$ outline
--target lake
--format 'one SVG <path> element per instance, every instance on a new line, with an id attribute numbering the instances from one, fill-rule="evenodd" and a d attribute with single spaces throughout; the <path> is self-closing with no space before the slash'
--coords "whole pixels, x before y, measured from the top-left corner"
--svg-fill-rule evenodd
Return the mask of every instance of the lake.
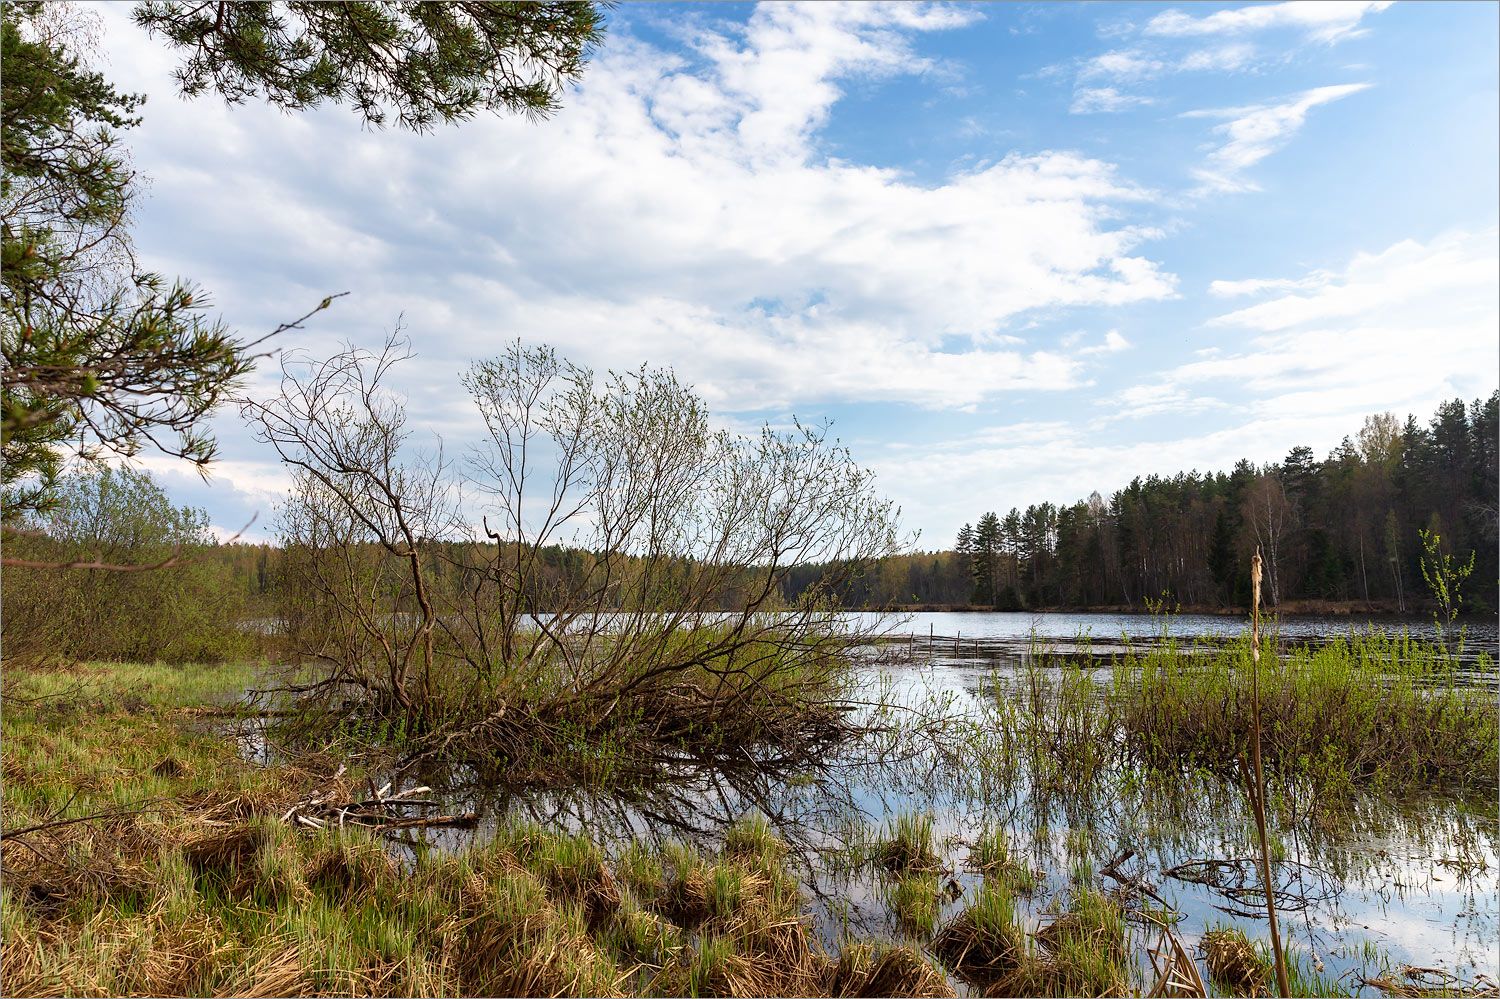
<path id="1" fill-rule="evenodd" d="M 1116 772 L 1100 786 L 1059 791 L 1022 767 L 999 779 L 954 764 L 951 750 L 915 720 L 941 718 L 982 726 L 1044 648 L 1066 663 L 1142 648 L 1159 636 L 1211 643 L 1238 635 L 1248 624 L 1233 618 L 1190 616 L 970 613 L 918 613 L 887 621 L 887 642 L 872 646 L 858 677 L 858 695 L 869 712 L 914 720 L 895 736 L 849 744 L 817 765 L 792 772 L 758 765 L 682 766 L 658 785 L 605 795 L 582 787 L 542 792 L 478 786 L 463 771 L 422 775 L 454 805 L 482 815 L 478 832 L 428 829 L 408 842 L 412 849 L 455 849 L 499 823 L 521 818 L 586 831 L 608 850 L 636 840 L 688 842 L 710 850 L 728 825 L 749 811 L 763 812 L 793 849 L 816 929 L 832 950 L 846 933 L 903 937 L 888 909 L 882 872 L 850 861 L 898 813 L 931 815 L 944 861 L 965 894 L 944 906 L 943 919 L 957 914 L 981 878 L 965 861 L 983 830 L 998 827 L 1041 878 L 1041 890 L 1020 904 L 1036 924 L 1061 907 L 1072 879 L 1082 877 L 1138 906 L 1153 898 L 1178 913 L 1177 931 L 1189 948 L 1211 927 L 1241 927 L 1254 942 L 1268 939 L 1252 859 L 1257 843 L 1247 801 L 1235 783 L 1210 774 L 1186 773 L 1167 780 Z M 1277 860 L 1282 935 L 1305 970 L 1355 986 L 1385 963 L 1442 969 L 1471 981 L 1479 974 L 1500 980 L 1500 835 L 1494 802 L 1420 786 L 1379 793 L 1355 792 L 1336 808 L 1322 809 L 1286 790 L 1269 818 Z M 1317 643 L 1375 628 L 1433 636 L 1432 622 L 1291 617 L 1268 625 L 1285 644 Z M 1474 683 L 1494 684 L 1493 668 L 1475 669 L 1477 653 L 1495 654 L 1495 622 L 1469 624 L 1466 655 Z M 1152 931 L 1131 923 L 1141 962 Z"/>

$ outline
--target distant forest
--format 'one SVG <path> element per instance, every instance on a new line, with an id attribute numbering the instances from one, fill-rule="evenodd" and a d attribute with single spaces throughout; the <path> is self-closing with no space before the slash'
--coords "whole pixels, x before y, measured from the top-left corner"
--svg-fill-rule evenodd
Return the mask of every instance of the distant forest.
<path id="1" fill-rule="evenodd" d="M 1067 507 L 1044 502 L 1003 514 L 982 511 L 961 531 L 952 550 L 914 553 L 871 564 L 838 594 L 844 607 L 941 605 L 1009 609 L 1145 608 L 1148 601 L 1209 610 L 1249 606 L 1249 558 L 1259 544 L 1267 568 L 1263 599 L 1270 607 L 1314 611 L 1334 602 L 1393 612 L 1417 612 L 1431 604 L 1421 570 L 1421 530 L 1432 531 L 1460 565 L 1475 553 L 1474 571 L 1462 589 L 1465 612 L 1488 613 L 1500 604 L 1497 598 L 1497 440 L 1500 436 L 1500 391 L 1485 400 L 1444 402 L 1426 426 L 1411 416 L 1403 423 L 1388 412 L 1366 418 L 1363 427 L 1320 462 L 1308 447 L 1295 447 L 1282 462 L 1258 466 L 1242 459 L 1231 471 L 1139 477 L 1106 499 L 1097 492 Z M 216 556 L 252 605 L 276 614 L 281 552 L 272 545 L 222 545 Z M 576 573 L 587 553 L 553 547 L 542 553 L 538 597 Z M 437 586 L 450 585 L 451 566 L 483 555 L 473 543 L 434 543 L 427 556 Z M 792 567 L 782 581 L 782 597 L 792 602 L 829 573 L 826 565 Z"/>
<path id="2" fill-rule="evenodd" d="M 1420 529 L 1440 536 L 1442 549 L 1462 564 L 1475 552 L 1474 572 L 1463 587 L 1464 611 L 1490 613 L 1497 605 L 1497 450 L 1499 391 L 1485 400 L 1444 402 L 1425 427 L 1410 415 L 1402 425 L 1390 412 L 1368 417 L 1361 429 L 1320 462 L 1309 447 L 1295 447 L 1282 462 L 1258 467 L 1244 459 L 1228 472 L 1139 477 L 1106 499 L 1097 492 L 1066 507 L 1045 502 L 1005 513 L 976 511 L 976 519 L 961 530 L 953 550 L 899 556 L 871 568 L 845 597 L 848 605 L 968 605 L 1007 610 L 1112 607 L 1143 608 L 1149 599 L 1209 610 L 1250 605 L 1249 561 L 1258 544 L 1266 566 L 1264 600 L 1270 605 L 1310 609 L 1328 602 L 1351 602 L 1391 611 L 1410 611 L 1427 605 L 1428 591 L 1422 577 Z M 822 566 L 794 568 L 788 580 L 787 596 L 793 596 L 821 576 Z"/>

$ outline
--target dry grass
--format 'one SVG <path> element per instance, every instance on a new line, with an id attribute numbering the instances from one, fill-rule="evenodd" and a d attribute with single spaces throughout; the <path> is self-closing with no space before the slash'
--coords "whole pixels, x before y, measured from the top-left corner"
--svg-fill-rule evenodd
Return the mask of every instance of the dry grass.
<path id="1" fill-rule="evenodd" d="M 1270 969 L 1263 956 L 1259 954 L 1241 930 L 1230 928 L 1219 928 L 1206 932 L 1199 942 L 1212 982 L 1236 995 L 1253 996 L 1260 992 L 1270 978 Z"/>
<path id="2" fill-rule="evenodd" d="M 960 977 L 981 988 L 1010 980 L 1027 961 L 1028 953 L 1026 933 L 1018 922 L 1012 898 L 1003 887 L 988 884 L 982 887 L 976 899 L 937 934 L 931 947 Z"/>
<path id="3" fill-rule="evenodd" d="M 1500 996 L 1500 985 L 1483 974 L 1479 975 L 1471 982 L 1465 983 L 1457 976 L 1442 969 L 1403 965 L 1398 968 L 1385 970 L 1378 977 L 1361 979 L 1364 984 L 1378 988 L 1387 995 L 1399 999 L 1442 999 L 1447 996 L 1456 999 L 1495 999 Z"/>
<path id="4" fill-rule="evenodd" d="M 944 974 L 910 946 L 877 947 L 873 945 L 851 943 L 843 947 L 837 960 L 828 962 L 820 981 L 827 995 L 840 997 L 908 996 L 926 999 L 945 999 L 956 994 Z"/>

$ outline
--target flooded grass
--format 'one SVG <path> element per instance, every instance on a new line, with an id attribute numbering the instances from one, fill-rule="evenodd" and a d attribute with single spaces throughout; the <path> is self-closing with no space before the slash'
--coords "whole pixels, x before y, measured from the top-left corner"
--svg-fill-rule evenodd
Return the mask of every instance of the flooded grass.
<path id="1" fill-rule="evenodd" d="M 1150 992 L 1163 924 L 1218 995 L 1264 991 L 1269 964 L 1253 866 L 1255 827 L 1231 767 L 1246 649 L 1232 645 L 1217 652 L 1141 649 L 1105 668 L 1050 667 L 1042 655 L 1008 671 L 976 668 L 945 689 L 946 676 L 916 663 L 885 686 L 855 722 L 871 734 L 795 767 L 690 760 L 670 764 L 665 781 L 477 788 L 478 770 L 423 773 L 447 806 L 482 813 L 479 832 L 417 828 L 386 838 L 361 829 L 300 830 L 281 821 L 287 807 L 317 788 L 387 779 L 394 756 L 377 746 L 247 759 L 204 709 L 254 681 L 251 667 L 96 666 L 7 679 L 2 768 L 5 815 L 0 925 L 7 994 L 1127 995 Z M 1485 732 L 1494 733 L 1494 697 L 1470 696 L 1437 656 L 1395 663 L 1374 643 L 1293 653 L 1261 685 L 1266 706 L 1285 683 L 1281 733 L 1268 721 L 1268 823 L 1294 994 L 1482 995 L 1493 979 L 1497 827 L 1492 786 L 1475 769 Z M 1366 767 L 1355 750 L 1369 740 L 1431 753 L 1427 763 Z M 1141 748 L 1169 739 L 1162 702 L 1185 714 L 1178 756 Z M 1454 718 L 1422 747 L 1412 722 L 1435 703 Z M 275 719 L 256 730 L 276 745 Z"/>
<path id="2" fill-rule="evenodd" d="M 1354 782 L 1396 787 L 1432 782 L 1494 791 L 1500 773 L 1500 731 L 1493 692 L 1460 681 L 1455 663 L 1442 648 L 1376 634 L 1291 650 L 1277 661 L 1272 647 L 1263 648 L 1259 671 L 1261 723 L 1266 764 L 1284 773 L 1298 772 L 1332 789 Z M 1115 668 L 1109 698 L 1126 751 L 1150 766 L 1191 764 L 1221 768 L 1245 751 L 1251 726 L 1249 688 L 1256 670 L 1244 640 L 1209 654 L 1184 655 L 1171 641 L 1123 658 Z"/>
<path id="3" fill-rule="evenodd" d="M 969 867 L 980 872 L 986 881 L 995 880 L 1002 884 L 1013 894 L 1030 895 L 1037 891 L 1045 879 L 1045 874 L 1029 867 L 1022 861 L 1013 856 L 1009 837 L 1005 829 L 998 827 L 989 827 L 982 832 L 969 856 Z"/>

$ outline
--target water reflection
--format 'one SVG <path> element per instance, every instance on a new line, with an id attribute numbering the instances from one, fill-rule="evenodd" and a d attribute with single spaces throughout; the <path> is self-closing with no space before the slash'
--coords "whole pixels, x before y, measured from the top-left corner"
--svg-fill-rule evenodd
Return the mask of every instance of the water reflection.
<path id="1" fill-rule="evenodd" d="M 1252 859 L 1258 848 L 1249 806 L 1237 787 L 1209 774 L 1186 773 L 1163 777 L 1117 771 L 1065 791 L 1022 765 L 1000 774 L 972 764 L 944 720 L 980 717 L 993 700 L 993 657 L 922 657 L 886 647 L 865 673 L 868 711 L 907 723 L 856 742 L 812 767 L 791 770 L 751 758 L 708 766 L 682 765 L 663 782 L 622 794 L 577 787 L 534 792 L 481 787 L 465 772 L 420 775 L 421 782 L 441 786 L 455 805 L 482 815 L 479 837 L 517 818 L 588 833 L 609 851 L 635 840 L 683 842 L 713 850 L 726 827 L 751 810 L 764 813 L 792 849 L 791 858 L 812 900 L 813 925 L 831 948 L 846 933 L 902 936 L 884 901 L 880 871 L 853 861 L 887 818 L 905 810 L 933 815 L 941 855 L 966 894 L 944 905 L 944 920 L 957 913 L 980 880 L 966 865 L 968 850 L 987 827 L 1002 827 L 1025 863 L 1044 874 L 1042 889 L 1022 905 L 1033 921 L 1058 908 L 1071 878 L 1086 877 L 1140 904 L 1164 903 L 1183 914 L 1177 931 L 1189 943 L 1218 925 L 1238 926 L 1254 940 L 1267 937 Z M 1500 976 L 1499 826 L 1492 805 L 1419 790 L 1400 798 L 1356 792 L 1333 808 L 1309 799 L 1306 788 L 1274 787 L 1271 836 L 1276 852 L 1284 932 L 1308 966 L 1331 978 L 1370 970 L 1364 943 L 1371 940 L 1394 962 Z M 476 832 L 423 830 L 413 847 L 455 849 Z M 1106 876 L 1100 872 L 1128 853 Z"/>

